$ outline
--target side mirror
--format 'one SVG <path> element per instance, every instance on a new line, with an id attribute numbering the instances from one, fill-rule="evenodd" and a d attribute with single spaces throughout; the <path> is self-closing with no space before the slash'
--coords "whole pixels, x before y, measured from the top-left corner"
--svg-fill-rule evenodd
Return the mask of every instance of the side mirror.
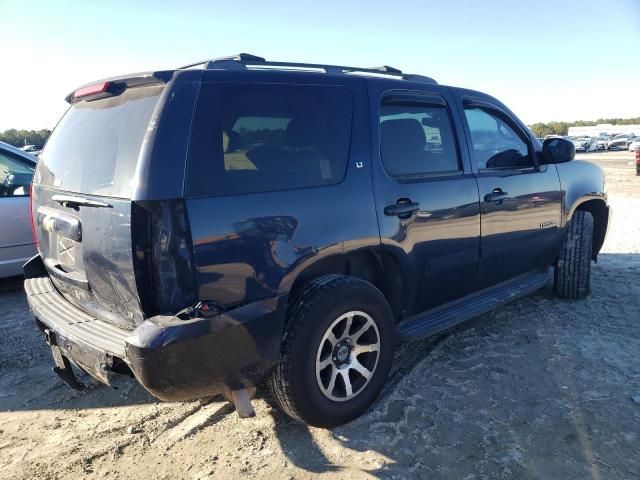
<path id="1" fill-rule="evenodd" d="M 544 141 L 542 149 L 542 153 L 545 163 L 552 164 L 564 163 L 573 160 L 575 156 L 575 147 L 572 141 L 562 138 L 549 138 Z"/>

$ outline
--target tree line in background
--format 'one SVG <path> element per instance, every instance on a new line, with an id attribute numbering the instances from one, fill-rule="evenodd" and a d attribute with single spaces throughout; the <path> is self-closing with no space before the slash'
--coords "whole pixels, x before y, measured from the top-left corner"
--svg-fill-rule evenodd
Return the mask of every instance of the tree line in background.
<path id="1" fill-rule="evenodd" d="M 24 130 L 10 129 L 0 133 L 0 141 L 4 142 L 19 148 L 25 145 L 32 145 L 43 146 L 51 132 L 50 130 L 44 129 L 36 131 L 34 130 Z"/>
<path id="2" fill-rule="evenodd" d="M 543 138 L 547 135 L 567 135 L 569 127 L 576 126 L 595 126 L 599 124 L 625 125 L 640 124 L 640 117 L 636 117 L 625 119 L 620 118 L 600 119 L 593 121 L 555 122 L 544 123 L 540 122 L 529 126 L 536 137 Z M 26 145 L 34 145 L 43 146 L 51 132 L 50 130 L 44 129 L 36 131 L 34 130 L 24 130 L 10 129 L 0 133 L 0 141 L 19 147 Z"/>
<path id="3" fill-rule="evenodd" d="M 554 122 L 544 123 L 539 122 L 529 126 L 536 137 L 543 138 L 547 135 L 558 135 L 563 136 L 567 135 L 569 127 L 580 126 L 595 126 L 599 124 L 626 125 L 640 124 L 640 117 L 636 117 L 625 119 L 619 118 L 599 119 L 595 121 Z"/>

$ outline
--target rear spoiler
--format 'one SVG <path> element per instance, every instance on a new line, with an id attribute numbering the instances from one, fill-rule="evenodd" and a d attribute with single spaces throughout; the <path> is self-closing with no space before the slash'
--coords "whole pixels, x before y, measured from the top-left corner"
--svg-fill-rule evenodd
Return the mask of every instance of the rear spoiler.
<path id="1" fill-rule="evenodd" d="M 173 77 L 174 70 L 166 70 L 168 71 L 146 72 L 117 77 L 113 77 L 86 84 L 76 89 L 66 96 L 65 100 L 70 104 L 83 100 L 89 101 L 107 97 L 119 95 L 128 88 L 162 83 L 166 83 Z"/>

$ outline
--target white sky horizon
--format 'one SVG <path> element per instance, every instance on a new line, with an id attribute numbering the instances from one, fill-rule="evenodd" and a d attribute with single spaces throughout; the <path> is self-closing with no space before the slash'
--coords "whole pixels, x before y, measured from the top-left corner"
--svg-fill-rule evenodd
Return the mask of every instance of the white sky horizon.
<path id="1" fill-rule="evenodd" d="M 333 0 L 315 4 L 300 0 L 293 4 L 257 4 L 239 9 L 232 4 L 212 7 L 188 0 L 161 5 L 144 0 L 131 4 L 118 1 L 96 4 L 89 2 L 46 3 L 28 0 L 4 0 L 0 5 L 0 18 L 12 20 L 3 25 L 3 74 L 0 78 L 0 132 L 11 128 L 33 130 L 52 129 L 68 107 L 63 97 L 83 84 L 119 74 L 171 68 L 207 58 L 248 52 L 273 60 L 360 66 L 391 65 L 406 72 L 429 75 L 442 84 L 479 90 L 499 98 L 526 123 L 640 117 L 640 0 L 612 0 L 605 6 L 596 0 L 571 1 L 541 0 L 535 3 L 487 0 L 478 4 L 462 0 L 455 5 L 429 0 L 419 3 L 398 1 L 392 6 L 372 0 L 363 8 Z M 413 14 L 408 16 L 402 11 L 410 9 Z"/>

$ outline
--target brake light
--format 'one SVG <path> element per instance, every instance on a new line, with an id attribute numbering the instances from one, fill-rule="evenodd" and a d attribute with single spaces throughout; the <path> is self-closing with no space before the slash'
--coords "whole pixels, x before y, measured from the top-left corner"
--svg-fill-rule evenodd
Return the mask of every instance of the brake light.
<path id="1" fill-rule="evenodd" d="M 81 88 L 75 91 L 73 94 L 74 99 L 76 99 L 88 96 L 107 92 L 110 84 L 108 81 L 100 83 Z"/>
<path id="2" fill-rule="evenodd" d="M 30 192 L 29 197 L 30 199 L 29 208 L 31 227 L 32 233 L 36 247 L 37 250 L 38 246 L 38 239 L 35 230 L 35 228 L 33 210 L 33 180 L 30 185 Z"/>

